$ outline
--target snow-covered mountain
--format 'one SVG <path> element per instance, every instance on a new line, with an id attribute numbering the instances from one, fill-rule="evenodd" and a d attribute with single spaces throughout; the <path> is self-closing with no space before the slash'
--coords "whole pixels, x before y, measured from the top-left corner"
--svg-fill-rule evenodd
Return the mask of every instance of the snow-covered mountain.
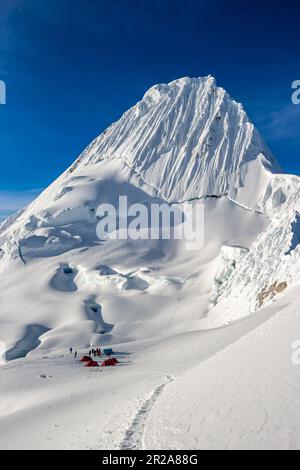
<path id="1" fill-rule="evenodd" d="M 210 76 L 203 78 L 185 78 L 151 88 L 142 99 L 89 145 L 76 162 L 29 206 L 0 226 L 0 317 L 2 338 L 6 343 L 10 359 L 25 355 L 33 350 L 62 348 L 71 345 L 84 346 L 94 342 L 109 343 L 127 341 L 223 325 L 257 310 L 299 280 L 300 261 L 299 248 L 299 177 L 280 174 L 280 168 L 256 129 L 250 122 L 241 104 L 235 102 Z M 105 202 L 117 205 L 119 195 L 128 195 L 129 203 L 144 202 L 150 205 L 153 198 L 176 205 L 184 212 L 184 203 L 202 205 L 205 211 L 205 247 L 197 253 L 187 251 L 179 240 L 99 241 L 96 235 L 97 207 Z"/>
<path id="2" fill-rule="evenodd" d="M 75 163 L 31 204 L 0 225 L 0 363 L 4 350 L 9 363 L 0 367 L 0 448 L 37 449 L 176 449 L 299 448 L 299 406 L 295 406 L 300 390 L 298 359 L 300 248 L 300 179 L 283 173 L 243 109 L 211 77 L 201 78 L 185 78 L 151 88 L 141 100 L 88 146 Z M 108 203 L 118 207 L 119 196 L 127 196 L 128 204 L 143 203 L 150 210 L 156 202 L 166 202 L 188 218 L 191 207 L 204 210 L 204 244 L 197 251 L 188 249 L 184 239 L 98 239 L 96 232 L 99 204 Z M 115 368 L 85 369 L 69 352 L 70 346 L 85 355 L 92 346 L 112 346 L 122 364 Z"/>
<path id="3" fill-rule="evenodd" d="M 232 100 L 225 90 L 218 88 L 213 77 L 192 79 L 184 78 L 165 85 L 154 86 L 146 93 L 142 101 L 132 108 L 117 122 L 91 144 L 75 164 L 74 168 L 96 163 L 107 158 L 120 158 L 134 172 L 156 189 L 158 194 L 170 201 L 180 201 L 209 194 L 222 194 L 228 191 L 231 197 L 236 197 L 238 190 L 245 186 L 248 176 L 263 178 L 263 169 L 278 169 L 274 159 L 254 127 L 249 121 L 242 105 Z M 259 197 L 261 188 L 257 187 L 250 198 L 246 193 L 243 198 L 252 202 Z M 238 197 L 242 199 L 242 190 Z"/>

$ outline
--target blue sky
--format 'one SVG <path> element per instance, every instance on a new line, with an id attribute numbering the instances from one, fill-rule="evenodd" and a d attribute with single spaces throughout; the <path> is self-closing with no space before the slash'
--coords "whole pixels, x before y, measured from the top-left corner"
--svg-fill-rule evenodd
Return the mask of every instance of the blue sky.
<path id="1" fill-rule="evenodd" d="M 300 174 L 300 107 L 291 103 L 291 83 L 300 77 L 299 22 L 300 2 L 288 0 L 284 2 L 236 0 L 197 0 L 0 0 L 0 79 L 7 84 L 7 104 L 0 106 L 1 149 L 0 154 L 0 219 L 12 212 L 33 197 L 70 165 L 90 141 L 139 99 L 152 84 L 186 76 L 214 75 L 219 83 L 237 100 L 241 101 L 285 171 Z"/>

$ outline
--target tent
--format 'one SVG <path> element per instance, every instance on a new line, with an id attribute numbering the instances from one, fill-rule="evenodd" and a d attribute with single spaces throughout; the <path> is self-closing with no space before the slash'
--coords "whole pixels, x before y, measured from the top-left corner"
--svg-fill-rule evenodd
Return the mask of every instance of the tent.
<path id="1" fill-rule="evenodd" d="M 111 366 L 115 366 L 119 361 L 115 358 L 112 358 L 105 360 L 102 364 L 103 367 Z"/>
<path id="2" fill-rule="evenodd" d="M 81 360 L 80 361 L 80 362 L 87 363 L 91 361 L 92 360 L 90 356 L 83 356 Z"/>
<path id="3" fill-rule="evenodd" d="M 103 352 L 104 355 L 112 355 L 113 353 L 113 349 L 111 348 L 107 348 L 109 349 L 104 349 Z"/>
<path id="4" fill-rule="evenodd" d="M 92 360 L 91 360 L 85 364 L 85 367 L 99 367 L 99 364 L 96 362 Z"/>

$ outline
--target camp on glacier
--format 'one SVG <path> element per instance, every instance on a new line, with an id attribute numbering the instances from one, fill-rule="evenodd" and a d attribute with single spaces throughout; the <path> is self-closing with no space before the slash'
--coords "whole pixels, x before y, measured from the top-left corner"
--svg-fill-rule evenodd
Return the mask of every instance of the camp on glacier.
<path id="1" fill-rule="evenodd" d="M 6 362 L 0 369 L 0 447 L 37 448 L 149 449 L 274 448 L 297 448 L 300 444 L 300 412 L 294 403 L 300 390 L 299 370 L 291 362 L 292 344 L 300 333 L 299 306 L 300 244 L 300 177 L 282 173 L 279 165 L 241 105 L 234 100 L 209 77 L 181 78 L 170 83 L 152 86 L 143 98 L 90 144 L 73 164 L 33 202 L 0 225 L 0 340 Z M 126 197 L 129 205 L 142 204 L 148 208 L 158 203 L 174 207 L 186 217 L 192 206 L 204 213 L 204 240 L 199 250 L 189 250 L 183 239 L 112 237 L 105 239 L 97 236 L 97 210 L 102 203 L 118 208 L 119 197 Z M 118 354 L 119 366 L 90 371 L 79 366 L 69 354 L 70 346 L 84 353 L 91 347 L 113 348 Z"/>

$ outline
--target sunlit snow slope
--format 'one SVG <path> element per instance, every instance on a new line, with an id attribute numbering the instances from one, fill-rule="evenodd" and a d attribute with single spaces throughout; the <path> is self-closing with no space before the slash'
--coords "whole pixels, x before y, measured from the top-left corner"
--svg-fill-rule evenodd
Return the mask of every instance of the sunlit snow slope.
<path id="1" fill-rule="evenodd" d="M 240 104 L 236 103 L 211 77 L 200 78 L 185 78 L 151 88 L 141 100 L 88 146 L 79 159 L 32 204 L 0 226 L 0 340 L 5 341 L 8 359 L 70 347 L 86 347 L 92 344 L 119 343 L 165 336 L 224 325 L 260 308 L 299 281 L 300 260 L 298 243 L 300 237 L 299 178 L 280 174 L 278 165 Z M 202 205 L 205 211 L 205 245 L 198 251 L 188 251 L 184 242 L 179 240 L 101 241 L 96 236 L 97 208 L 101 202 L 117 205 L 120 195 L 127 195 L 130 204 L 141 202 L 150 205 L 155 201 L 171 203 L 184 212 L 187 204 Z"/>

